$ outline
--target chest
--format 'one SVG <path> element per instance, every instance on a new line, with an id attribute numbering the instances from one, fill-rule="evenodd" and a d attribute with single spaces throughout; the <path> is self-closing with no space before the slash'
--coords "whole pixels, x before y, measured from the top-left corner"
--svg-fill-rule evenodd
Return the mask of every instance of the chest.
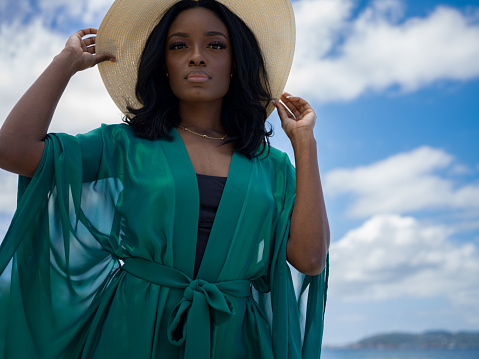
<path id="1" fill-rule="evenodd" d="M 227 178 L 233 153 L 233 144 L 224 144 L 222 141 L 206 139 L 186 133 L 181 132 L 180 134 L 182 139 L 191 163 L 194 169 L 195 173 L 205 175 L 223 177 Z"/>

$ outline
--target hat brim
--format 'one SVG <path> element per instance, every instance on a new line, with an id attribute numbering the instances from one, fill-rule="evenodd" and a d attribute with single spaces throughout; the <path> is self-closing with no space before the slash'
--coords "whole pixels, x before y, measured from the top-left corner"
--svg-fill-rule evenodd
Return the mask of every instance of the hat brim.
<path id="1" fill-rule="evenodd" d="M 110 53 L 116 57 L 117 62 L 102 62 L 98 66 L 104 84 L 114 102 L 124 114 L 128 114 L 127 104 L 135 108 L 142 107 L 135 95 L 139 60 L 146 42 L 152 30 L 159 22 L 164 13 L 179 0 L 116 0 L 112 5 L 100 25 L 96 41 L 96 53 Z M 293 8 L 290 0 L 217 0 L 244 21 L 256 36 L 263 54 L 268 75 L 271 92 L 273 99 L 279 98 L 283 91 L 290 71 L 294 53 L 295 39 L 295 28 Z M 268 117 L 275 107 L 270 103 L 267 108 Z"/>

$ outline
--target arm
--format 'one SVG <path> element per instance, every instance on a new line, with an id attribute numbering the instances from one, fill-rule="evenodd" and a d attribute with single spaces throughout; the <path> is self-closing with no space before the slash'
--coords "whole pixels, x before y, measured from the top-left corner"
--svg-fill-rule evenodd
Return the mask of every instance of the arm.
<path id="1" fill-rule="evenodd" d="M 106 54 L 95 54 L 95 37 L 83 39 L 84 35 L 96 34 L 97 29 L 85 29 L 77 32 L 70 37 L 61 53 L 57 55 L 46 69 L 16 104 L 6 119 L 0 130 L 0 168 L 22 175 L 32 177 L 42 157 L 44 146 L 44 140 L 54 112 L 58 102 L 72 76 L 77 72 L 93 66 L 100 62 L 113 59 L 113 56 Z"/>
<path id="2" fill-rule="evenodd" d="M 281 98 L 282 103 L 276 102 L 276 106 L 285 132 L 291 141 L 294 152 L 296 167 L 296 198 L 291 220 L 290 235 L 287 246 L 287 259 L 296 269 L 305 274 L 312 275 L 317 275 L 324 269 L 330 242 L 329 226 L 325 207 L 319 171 L 316 146 L 313 130 L 316 119 L 314 111 L 308 103 L 301 98 L 284 93 Z M 291 112 L 287 111 L 286 106 Z"/>

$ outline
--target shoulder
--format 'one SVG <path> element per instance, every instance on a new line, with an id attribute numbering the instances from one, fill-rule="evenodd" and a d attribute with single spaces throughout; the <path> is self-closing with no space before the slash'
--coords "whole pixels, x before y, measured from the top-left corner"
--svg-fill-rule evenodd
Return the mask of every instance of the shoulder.
<path id="1" fill-rule="evenodd" d="M 88 132 L 81 134 L 75 136 L 79 142 L 87 146 L 89 145 L 93 145 L 96 143 L 103 143 L 104 146 L 110 143 L 117 145 L 123 143 L 122 139 L 130 141 L 135 138 L 133 130 L 129 125 L 122 123 L 117 124 L 103 124 L 99 127 Z"/>
<path id="2" fill-rule="evenodd" d="M 263 165 L 269 166 L 273 166 L 277 169 L 290 170 L 288 169 L 294 168 L 290 160 L 288 154 L 272 146 L 269 146 L 261 155 L 257 157 L 258 162 Z"/>
<path id="3" fill-rule="evenodd" d="M 102 124 L 97 130 L 102 134 L 104 138 L 117 138 L 122 137 L 135 138 L 134 133 L 132 127 L 124 123 L 119 123 L 117 124 Z"/>
<path id="4" fill-rule="evenodd" d="M 290 163 L 289 156 L 284 152 L 272 146 L 269 146 L 269 154 L 267 158 L 270 157 L 273 161 L 278 162 L 284 163 L 285 162 Z"/>
<path id="5" fill-rule="evenodd" d="M 78 143 L 84 156 L 97 158 L 107 153 L 114 153 L 117 147 L 122 147 L 133 140 L 134 136 L 132 129 L 127 124 L 102 124 L 101 126 L 88 132 L 74 136 L 70 136 Z"/>
<path id="6" fill-rule="evenodd" d="M 255 168 L 256 173 L 266 177 L 271 184 L 272 187 L 282 188 L 283 189 L 290 185 L 295 183 L 295 169 L 286 153 L 274 147 L 270 146 L 268 150 L 267 148 L 260 156 L 253 158 L 253 165 Z"/>

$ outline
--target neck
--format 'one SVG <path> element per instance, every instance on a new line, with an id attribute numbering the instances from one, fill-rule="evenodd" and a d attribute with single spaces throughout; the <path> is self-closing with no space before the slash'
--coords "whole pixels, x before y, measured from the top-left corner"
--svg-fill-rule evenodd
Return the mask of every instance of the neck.
<path id="1" fill-rule="evenodd" d="M 185 103 L 180 101 L 179 106 L 179 115 L 181 120 L 180 124 L 185 127 L 192 127 L 198 129 L 211 130 L 223 133 L 224 131 L 221 120 L 221 102 L 211 103 Z"/>

